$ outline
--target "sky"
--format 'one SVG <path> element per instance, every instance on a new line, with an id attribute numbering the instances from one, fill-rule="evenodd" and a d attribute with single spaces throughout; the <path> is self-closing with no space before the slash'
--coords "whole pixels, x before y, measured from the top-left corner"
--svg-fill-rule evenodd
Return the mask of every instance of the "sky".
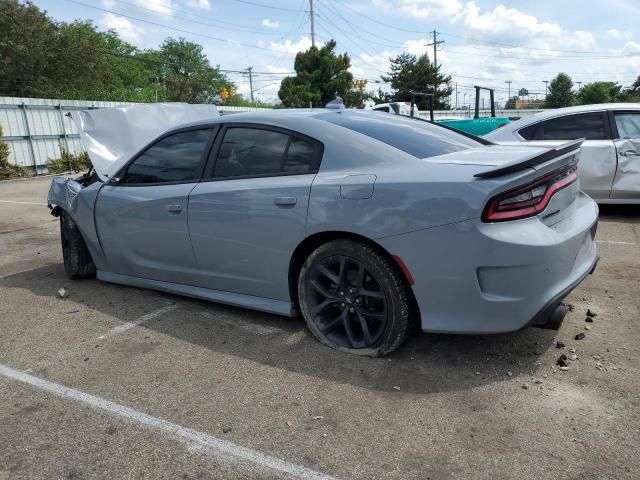
<path id="1" fill-rule="evenodd" d="M 628 87 L 640 73 L 640 30 L 640 3 L 636 0 L 535 0 L 471 0 L 314 0 L 315 38 L 317 45 L 335 38 L 338 53 L 349 53 L 354 77 L 368 80 L 367 90 L 390 89 L 379 78 L 388 71 L 389 59 L 405 51 L 417 55 L 427 52 L 433 60 L 432 31 L 438 31 L 437 62 L 457 86 L 457 104 L 470 104 L 474 85 L 496 88 L 496 100 L 501 103 L 523 87 L 534 97 L 543 98 L 546 84 L 560 71 L 568 73 L 575 82 L 614 81 Z M 33 0 L 35 4 L 57 20 L 91 19 L 101 30 L 114 29 L 127 41 L 141 48 L 157 48 L 166 37 L 182 37 L 201 44 L 212 65 L 227 71 L 243 95 L 248 96 L 249 82 L 246 73 L 238 73 L 252 66 L 255 98 L 268 102 L 275 101 L 281 78 L 292 71 L 295 53 L 311 46 L 309 0 Z"/>

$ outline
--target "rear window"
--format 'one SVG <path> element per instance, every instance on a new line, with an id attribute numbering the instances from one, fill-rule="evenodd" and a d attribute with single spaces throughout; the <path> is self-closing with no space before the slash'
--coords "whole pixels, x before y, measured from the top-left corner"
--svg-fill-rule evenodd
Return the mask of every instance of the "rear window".
<path id="1" fill-rule="evenodd" d="M 349 129 L 368 136 L 385 143 L 418 158 L 424 158 L 441 155 L 484 145 L 482 143 L 457 133 L 421 120 L 397 116 L 378 114 L 371 112 L 353 112 L 335 112 L 319 114 L 315 117 L 323 120 Z"/>
<path id="2" fill-rule="evenodd" d="M 532 125 L 530 125 L 519 130 L 518 129 L 518 134 L 524 139 L 528 141 L 533 140 L 535 134 L 538 128 L 539 124 L 540 123 L 536 123 Z"/>

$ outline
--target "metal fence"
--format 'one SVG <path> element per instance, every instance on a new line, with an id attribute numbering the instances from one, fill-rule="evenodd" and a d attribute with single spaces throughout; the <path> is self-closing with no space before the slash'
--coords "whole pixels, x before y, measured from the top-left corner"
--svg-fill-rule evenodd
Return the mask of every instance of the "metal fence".
<path id="1" fill-rule="evenodd" d="M 1 139 L 10 145 L 10 163 L 24 166 L 36 174 L 46 173 L 51 160 L 60 158 L 62 148 L 73 154 L 81 153 L 82 148 L 74 122 L 64 114 L 70 111 L 129 105 L 129 102 L 120 102 L 44 99 L 9 97 L 0 97 L 0 125 L 3 131 Z M 251 110 L 259 110 L 259 108 L 225 106 L 217 108 L 221 114 L 228 114 Z"/>
<path id="2" fill-rule="evenodd" d="M 24 98 L 12 97 L 0 97 L 0 124 L 3 130 L 2 139 L 10 145 L 10 162 L 27 168 L 37 174 L 46 172 L 52 159 L 60 158 L 62 148 L 73 154 L 79 154 L 82 150 L 78 133 L 73 122 L 65 114 L 70 111 L 119 106 L 132 104 L 127 102 L 118 102 Z M 466 108 L 459 110 L 434 111 L 434 118 L 471 118 L 474 112 Z M 520 117 L 532 115 L 541 110 L 498 110 L 496 116 Z M 227 106 L 217 106 L 222 115 L 252 110 L 263 110 L 258 108 Z M 428 112 L 421 112 L 421 116 L 428 118 Z M 480 116 L 489 116 L 488 112 L 482 111 Z"/>

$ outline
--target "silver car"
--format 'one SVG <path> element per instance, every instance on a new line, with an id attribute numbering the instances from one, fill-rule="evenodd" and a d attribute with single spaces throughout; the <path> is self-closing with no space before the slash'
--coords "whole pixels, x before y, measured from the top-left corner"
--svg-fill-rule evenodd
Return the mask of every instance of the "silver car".
<path id="1" fill-rule="evenodd" d="M 521 143 L 539 146 L 557 146 L 567 141 L 584 138 L 579 168 L 582 189 L 599 203 L 640 203 L 640 104 L 629 104 L 620 103 L 578 106 L 546 111 L 509 124 L 486 135 L 485 138 L 496 143 L 511 145 Z"/>
<path id="2" fill-rule="evenodd" d="M 598 215 L 597 205 L 580 190 L 576 170 L 580 141 L 558 147 L 498 146 L 424 121 L 368 111 L 342 110 L 280 110 L 208 118 L 173 126 L 145 141 L 146 145 L 131 152 L 131 146 L 164 125 L 164 117 L 146 106 L 122 108 L 116 118 L 110 108 L 77 113 L 77 122 L 96 171 L 72 181 L 61 177 L 53 179 L 48 198 L 53 214 L 60 217 L 63 255 L 66 272 L 73 277 L 96 275 L 99 280 L 165 291 L 290 316 L 302 314 L 311 332 L 323 343 L 346 352 L 372 356 L 389 354 L 407 338 L 415 322 L 426 332 L 493 333 L 514 331 L 532 324 L 545 324 L 565 296 L 594 270 L 598 258 L 594 239 Z M 136 108 L 147 108 L 145 115 L 135 114 Z"/>

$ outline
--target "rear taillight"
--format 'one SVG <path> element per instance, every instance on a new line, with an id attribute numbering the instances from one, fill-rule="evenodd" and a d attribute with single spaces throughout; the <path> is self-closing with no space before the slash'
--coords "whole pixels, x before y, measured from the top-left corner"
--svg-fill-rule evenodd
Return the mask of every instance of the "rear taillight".
<path id="1" fill-rule="evenodd" d="M 578 177 L 576 164 L 573 164 L 544 176 L 527 185 L 501 194 L 493 198 L 486 207 L 482 218 L 483 222 L 495 222 L 521 219 L 537 215 L 544 210 L 555 193 L 575 182 Z"/>

